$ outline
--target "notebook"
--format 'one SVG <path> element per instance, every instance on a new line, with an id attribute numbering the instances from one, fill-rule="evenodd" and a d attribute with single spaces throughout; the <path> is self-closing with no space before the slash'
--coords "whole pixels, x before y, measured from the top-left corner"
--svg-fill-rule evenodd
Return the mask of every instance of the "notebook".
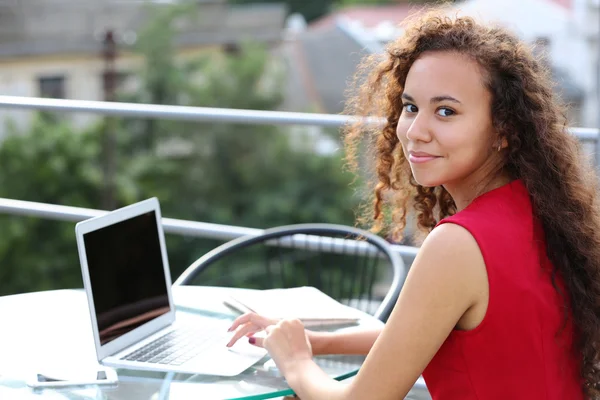
<path id="1" fill-rule="evenodd" d="M 226 305 L 240 312 L 253 312 L 273 318 L 296 318 L 301 320 L 306 327 L 316 326 L 345 325 L 357 324 L 360 319 L 372 318 L 372 316 L 354 308 L 342 304 L 316 288 L 307 286 L 279 289 L 257 290 L 239 291 L 223 301 Z"/>

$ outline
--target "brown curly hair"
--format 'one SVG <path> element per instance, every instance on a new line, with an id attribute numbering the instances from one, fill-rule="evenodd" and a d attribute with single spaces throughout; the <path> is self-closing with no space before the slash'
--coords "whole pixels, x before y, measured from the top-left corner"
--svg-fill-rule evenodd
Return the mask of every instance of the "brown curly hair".
<path id="1" fill-rule="evenodd" d="M 568 132 L 564 109 L 553 93 L 548 71 L 544 63 L 534 57 L 532 51 L 514 35 L 502 28 L 478 23 L 470 17 L 451 16 L 442 8 L 417 13 L 403 23 L 403 34 L 388 46 L 384 55 L 373 55 L 366 59 L 359 70 L 356 90 L 348 103 L 347 114 L 382 119 L 382 124 L 367 123 L 371 118 L 359 119 L 344 129 L 348 164 L 356 173 L 361 169 L 360 144 L 366 139 L 375 155 L 373 202 L 369 212 L 373 231 L 391 234 L 399 240 L 406 225 L 407 211 L 412 205 L 416 211 L 417 224 L 421 231 L 430 232 L 438 220 L 456 212 L 456 207 L 448 192 L 442 187 L 421 187 L 415 181 L 396 134 L 396 127 L 402 111 L 401 95 L 408 72 L 414 62 L 425 52 L 449 51 L 468 56 L 482 67 L 485 83 L 492 96 L 490 115 L 495 129 L 508 143 L 504 167 L 513 179 L 521 179 L 529 192 L 535 215 L 543 226 L 547 243 L 547 253 L 554 266 L 553 280 L 557 274 L 564 280 L 577 335 L 574 349 L 582 355 L 581 374 L 585 393 L 592 398 L 600 397 L 600 217 L 597 193 L 597 179 L 590 165 L 583 162 L 578 140 Z"/>

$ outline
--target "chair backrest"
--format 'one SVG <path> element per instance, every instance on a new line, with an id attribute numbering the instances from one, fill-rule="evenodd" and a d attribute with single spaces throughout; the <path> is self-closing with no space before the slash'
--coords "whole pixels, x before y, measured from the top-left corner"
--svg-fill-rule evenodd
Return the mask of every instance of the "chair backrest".
<path id="1" fill-rule="evenodd" d="M 192 264 L 179 276 L 173 285 L 186 285 L 195 284 L 263 289 L 313 286 L 341 302 L 369 313 L 384 321 L 389 317 L 406 277 L 406 270 L 400 255 L 394 251 L 391 245 L 377 235 L 357 228 L 331 224 L 300 224 L 267 229 L 261 235 L 240 237 L 224 244 L 207 253 Z"/>

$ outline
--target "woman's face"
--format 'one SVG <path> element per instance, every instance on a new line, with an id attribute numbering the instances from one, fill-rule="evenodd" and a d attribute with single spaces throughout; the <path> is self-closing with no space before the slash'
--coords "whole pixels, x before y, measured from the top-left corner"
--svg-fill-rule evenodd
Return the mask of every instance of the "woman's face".
<path id="1" fill-rule="evenodd" d="M 436 186 L 457 183 L 484 169 L 498 150 L 497 137 L 494 133 L 490 112 L 491 106 L 491 95 L 484 85 L 482 75 L 478 64 L 465 56 L 450 52 L 433 52 L 424 54 L 414 62 L 408 73 L 403 94 L 403 109 L 397 127 L 397 135 L 417 183 L 423 186 Z"/>

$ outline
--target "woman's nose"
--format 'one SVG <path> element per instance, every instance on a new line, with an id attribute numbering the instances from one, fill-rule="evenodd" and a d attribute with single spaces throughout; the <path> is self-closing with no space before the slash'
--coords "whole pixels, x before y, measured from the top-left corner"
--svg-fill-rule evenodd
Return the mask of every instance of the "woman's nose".
<path id="1" fill-rule="evenodd" d="M 405 134 L 406 138 L 410 141 L 422 141 L 427 142 L 431 140 L 430 128 L 428 125 L 426 120 L 423 115 L 417 115 L 412 121 L 409 126 Z"/>

